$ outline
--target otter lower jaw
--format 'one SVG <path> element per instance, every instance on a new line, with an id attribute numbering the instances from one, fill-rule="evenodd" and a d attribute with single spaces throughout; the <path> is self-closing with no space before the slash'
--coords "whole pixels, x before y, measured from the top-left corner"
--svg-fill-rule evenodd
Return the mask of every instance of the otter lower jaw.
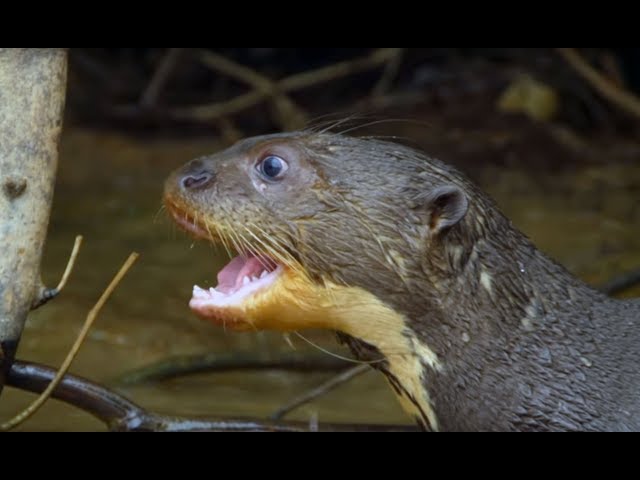
<path id="1" fill-rule="evenodd" d="M 265 291 L 272 287 L 281 276 L 284 270 L 282 266 L 274 266 L 272 262 L 252 256 L 240 255 L 232 260 L 218 275 L 218 287 L 205 290 L 197 286 L 194 287 L 192 299 L 189 306 L 195 313 L 204 318 L 217 317 L 221 314 L 220 310 L 232 307 L 241 307 L 244 302 L 256 293 Z"/>
<path id="2" fill-rule="evenodd" d="M 255 254 L 244 250 L 227 264 L 217 275 L 218 285 L 207 290 L 194 286 L 189 306 L 194 313 L 203 319 L 236 330 L 251 330 L 256 328 L 249 312 L 272 297 L 271 292 L 278 284 L 286 283 L 284 277 L 287 269 L 264 254 Z M 220 239 L 213 236 L 208 227 L 201 223 L 197 215 L 190 215 L 181 203 L 167 197 L 165 204 L 170 215 L 179 226 L 194 237 L 218 244 L 224 245 Z"/>
<path id="3" fill-rule="evenodd" d="M 439 424 L 428 390 L 422 384 L 427 371 L 438 373 L 442 371 L 442 366 L 436 354 L 425 344 L 414 338 L 407 328 L 407 319 L 369 292 L 357 287 L 349 287 L 326 281 L 317 284 L 300 272 L 279 265 L 261 278 L 247 279 L 248 273 L 260 271 L 262 264 L 255 259 L 240 256 L 236 258 L 218 274 L 218 288 L 207 291 L 196 286 L 190 305 L 192 310 L 203 319 L 236 331 L 268 330 L 286 332 L 320 328 L 334 330 L 358 339 L 375 348 L 380 356 L 370 360 L 372 366 L 382 371 L 387 377 L 402 406 L 424 429 L 438 432 Z"/>

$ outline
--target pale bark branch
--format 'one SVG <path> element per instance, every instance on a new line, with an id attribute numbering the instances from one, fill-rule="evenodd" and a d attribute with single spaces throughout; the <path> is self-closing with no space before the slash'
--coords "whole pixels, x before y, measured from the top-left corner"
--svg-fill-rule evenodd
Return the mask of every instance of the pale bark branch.
<path id="1" fill-rule="evenodd" d="M 67 51 L 56 49 L 0 49 L 0 244 L 3 250 L 0 260 L 0 392 L 4 383 L 4 377 L 15 353 L 26 318 L 39 293 L 41 256 L 46 237 L 58 159 L 58 139 L 61 132 L 65 97 L 67 58 Z"/>

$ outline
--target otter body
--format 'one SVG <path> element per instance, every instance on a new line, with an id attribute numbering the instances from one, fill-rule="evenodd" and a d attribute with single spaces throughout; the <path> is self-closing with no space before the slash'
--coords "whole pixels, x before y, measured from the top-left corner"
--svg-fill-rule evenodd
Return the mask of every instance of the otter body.
<path id="1" fill-rule="evenodd" d="M 283 331 L 322 328 L 336 330 L 356 355 L 384 373 L 404 406 L 426 430 L 481 431 L 609 431 L 640 430 L 640 300 L 616 301 L 588 287 L 538 250 L 499 210 L 493 201 L 455 169 L 407 147 L 374 140 L 357 139 L 326 133 L 301 132 L 248 139 L 220 154 L 195 160 L 172 175 L 166 183 L 165 203 L 177 222 L 195 235 L 224 245 L 240 254 L 218 276 L 220 286 L 207 292 L 196 287 L 190 307 L 201 317 L 237 330 L 270 329 Z"/>

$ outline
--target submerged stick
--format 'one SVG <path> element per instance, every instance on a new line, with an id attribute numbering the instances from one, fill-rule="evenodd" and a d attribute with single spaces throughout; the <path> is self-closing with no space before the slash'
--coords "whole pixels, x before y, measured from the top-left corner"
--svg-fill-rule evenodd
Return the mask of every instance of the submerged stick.
<path id="1" fill-rule="evenodd" d="M 173 357 L 137 370 L 127 373 L 121 377 L 118 383 L 125 385 L 135 385 L 147 382 L 161 381 L 183 376 L 204 373 L 226 372 L 233 371 L 253 371 L 276 370 L 299 372 L 338 372 L 346 369 L 351 366 L 345 361 L 323 355 L 295 354 L 286 354 L 273 358 L 262 355 L 229 354 L 225 355 L 210 353 L 211 354 Z"/>
<path id="2" fill-rule="evenodd" d="M 600 288 L 601 291 L 611 296 L 619 294 L 640 284 L 640 269 L 618 276 L 618 277 L 612 279 L 602 286 Z"/>
<path id="3" fill-rule="evenodd" d="M 271 417 L 274 420 L 280 420 L 289 414 L 302 406 L 307 404 L 327 394 L 357 377 L 372 370 L 369 365 L 359 365 L 348 370 L 334 377 L 315 388 L 303 394 L 277 410 Z"/>

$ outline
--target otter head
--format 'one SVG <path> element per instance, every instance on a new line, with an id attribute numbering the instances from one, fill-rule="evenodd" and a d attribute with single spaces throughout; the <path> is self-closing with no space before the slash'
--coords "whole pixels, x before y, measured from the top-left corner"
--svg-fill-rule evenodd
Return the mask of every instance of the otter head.
<path id="1" fill-rule="evenodd" d="M 403 294 L 415 287 L 416 279 L 423 291 L 425 278 L 437 281 L 437 272 L 424 272 L 425 268 L 439 268 L 433 259 L 443 257 L 432 253 L 430 263 L 423 262 L 431 250 L 440 248 L 442 238 L 465 218 L 469 205 L 463 189 L 438 172 L 445 166 L 418 156 L 415 152 L 400 146 L 371 140 L 361 140 L 330 134 L 297 133 L 262 137 L 246 140 L 217 155 L 196 159 L 171 175 L 166 184 L 165 204 L 177 223 L 195 236 L 217 242 L 238 255 L 218 275 L 218 287 L 207 291 L 195 287 L 191 306 L 197 314 L 233 328 L 272 328 L 287 330 L 310 326 L 336 326 L 332 325 L 306 325 L 303 317 L 291 322 L 271 319 L 271 308 L 284 308 L 289 301 L 302 309 L 312 309 L 319 303 L 323 304 L 340 288 L 356 287 L 365 290 L 383 302 L 391 302 L 396 294 Z"/>
<path id="2" fill-rule="evenodd" d="M 333 134 L 295 133 L 244 140 L 223 153 L 195 160 L 173 174 L 166 183 L 165 204 L 177 223 L 196 236 L 221 244 L 238 255 L 218 274 L 218 286 L 209 290 L 195 287 L 190 306 L 196 314 L 233 330 L 270 329 L 284 331 L 327 327 L 359 339 L 374 347 L 389 360 L 395 356 L 406 357 L 404 367 L 397 368 L 413 370 L 412 375 L 419 377 L 426 356 L 435 368 L 437 355 L 425 352 L 424 348 L 407 335 L 407 310 L 417 303 L 409 300 L 418 295 L 421 309 L 436 308 L 437 300 L 429 292 L 438 288 L 440 275 L 450 266 L 451 249 L 445 246 L 444 237 L 451 236 L 455 247 L 462 242 L 454 231 L 461 228 L 470 206 L 465 191 L 466 182 L 445 165 L 396 144 L 347 137 Z M 427 408 L 418 391 L 419 378 L 413 379 L 414 387 L 402 386 L 414 404 L 421 404 L 422 415 Z M 416 363 L 416 349 L 423 348 Z"/>

